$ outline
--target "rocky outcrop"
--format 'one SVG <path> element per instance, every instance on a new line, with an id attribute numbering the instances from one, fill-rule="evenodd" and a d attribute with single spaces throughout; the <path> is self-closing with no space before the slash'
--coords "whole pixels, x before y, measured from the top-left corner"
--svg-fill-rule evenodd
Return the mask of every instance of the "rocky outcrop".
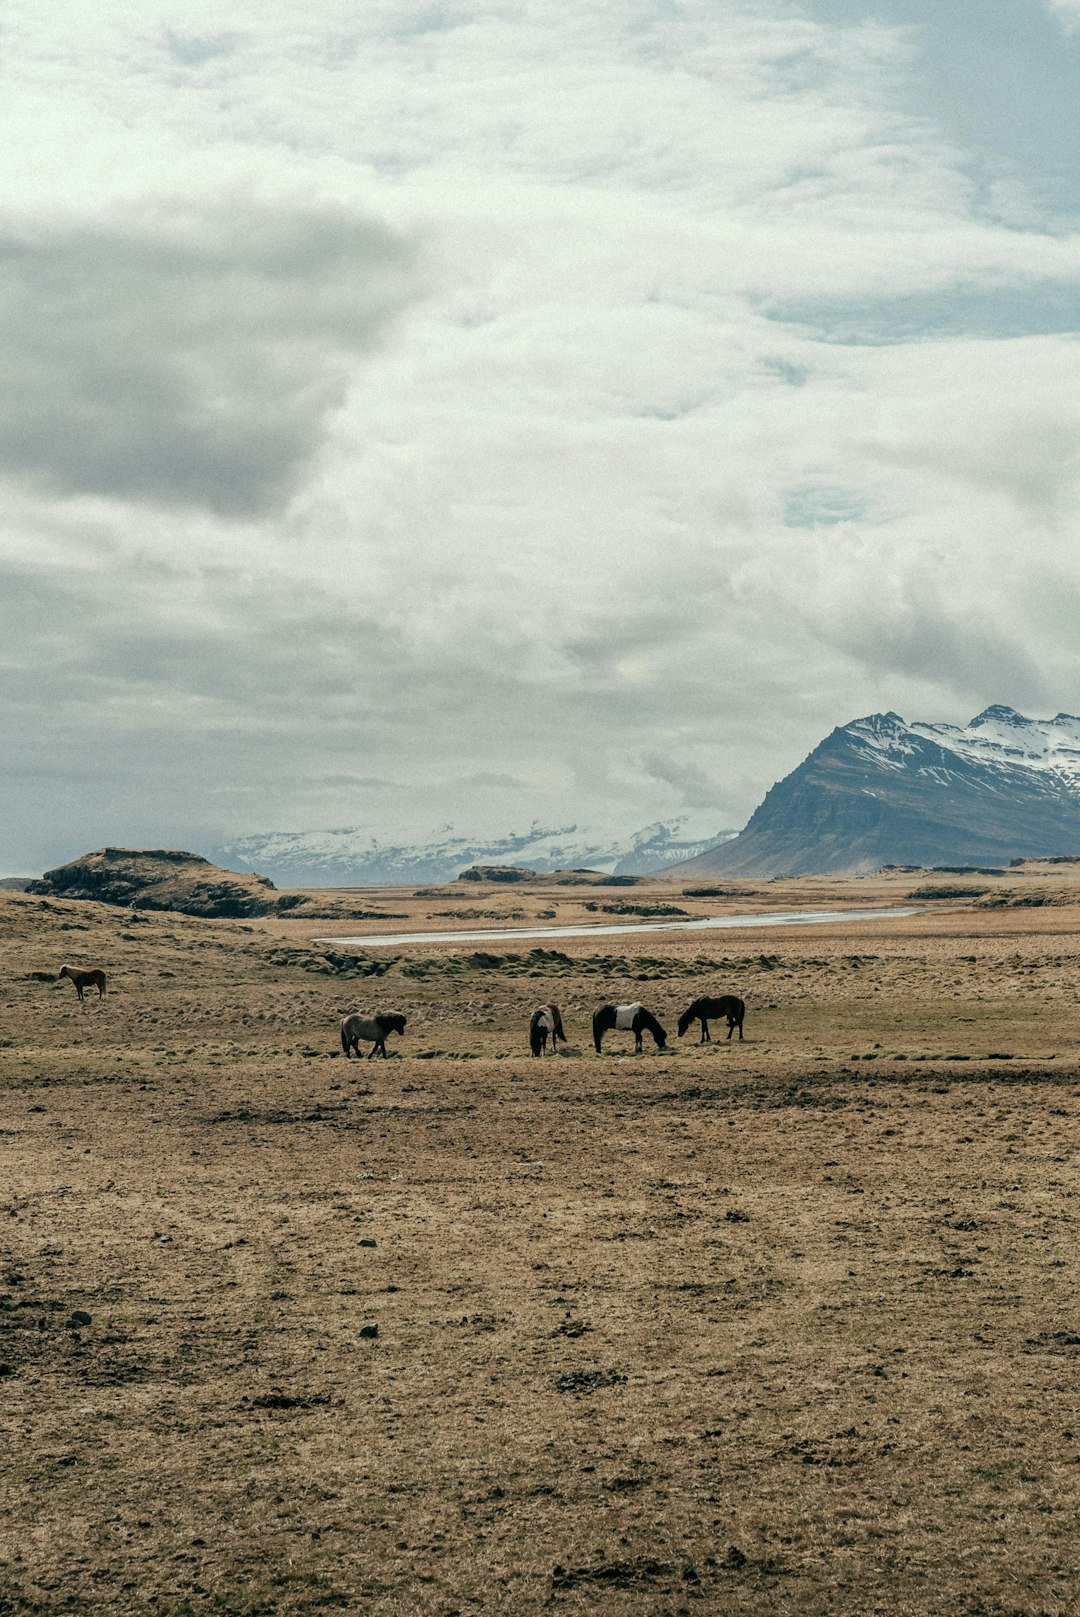
<path id="1" fill-rule="evenodd" d="M 535 879 L 537 871 L 523 867 L 496 865 L 473 865 L 461 872 L 458 879 L 463 881 L 511 884 Z"/>
<path id="2" fill-rule="evenodd" d="M 677 867 L 679 874 L 745 876 L 867 873 L 888 864 L 922 866 L 1000 865 L 1013 859 L 1080 853 L 1080 719 L 1063 713 L 1051 720 L 1030 720 L 1006 707 L 991 707 L 964 727 L 906 722 L 893 712 L 872 715 L 835 730 L 790 774 L 771 789 L 739 836 Z"/>
<path id="3" fill-rule="evenodd" d="M 269 879 L 258 874 L 243 875 L 226 871 L 200 856 L 177 850 L 138 850 L 107 847 L 85 855 L 51 871 L 28 886 L 28 892 L 70 899 L 87 899 L 139 909 L 170 910 L 206 917 L 247 917 L 281 913 L 299 908 L 306 902 L 301 895 L 278 894 Z"/>

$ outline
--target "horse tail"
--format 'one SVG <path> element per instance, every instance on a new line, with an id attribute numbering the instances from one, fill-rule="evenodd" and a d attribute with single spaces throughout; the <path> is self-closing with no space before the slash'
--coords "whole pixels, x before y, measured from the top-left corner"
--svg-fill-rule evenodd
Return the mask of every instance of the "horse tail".
<path id="1" fill-rule="evenodd" d="M 612 1008 L 608 1006 L 602 1006 L 594 1013 L 592 1023 L 594 1046 L 597 1053 L 602 1053 L 602 1038 L 603 1034 L 611 1024 L 607 1017 Z"/>
<path id="2" fill-rule="evenodd" d="M 349 1040 L 347 1032 L 347 1028 L 348 1018 L 341 1020 L 341 1042 L 344 1053 L 348 1056 L 349 1052 Z"/>
<path id="3" fill-rule="evenodd" d="M 736 998 L 736 1025 L 742 1035 L 745 1012 L 746 1007 L 744 1001 L 740 998 Z"/>
<path id="4" fill-rule="evenodd" d="M 554 1034 L 560 1039 L 566 1042 L 566 1037 L 559 1007 L 551 1005 L 550 1009 L 552 1013 L 554 1028 Z"/>

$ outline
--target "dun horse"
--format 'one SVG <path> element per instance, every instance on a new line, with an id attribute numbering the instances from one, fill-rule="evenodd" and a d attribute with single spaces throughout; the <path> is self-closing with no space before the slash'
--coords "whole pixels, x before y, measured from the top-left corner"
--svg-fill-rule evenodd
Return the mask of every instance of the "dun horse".
<path id="1" fill-rule="evenodd" d="M 372 1049 L 368 1053 L 368 1059 L 380 1052 L 385 1059 L 387 1055 L 385 1040 L 390 1033 L 405 1034 L 406 1016 L 398 1013 L 377 1014 L 369 1018 L 355 1012 L 341 1021 L 341 1039 L 344 1052 L 348 1059 L 353 1052 L 360 1058 L 359 1040 L 374 1040 Z"/>
<path id="2" fill-rule="evenodd" d="M 711 1042 L 708 1024 L 710 1018 L 726 1018 L 728 1029 L 727 1037 L 730 1042 L 734 1030 L 738 1028 L 739 1040 L 743 1040 L 743 1026 L 745 1007 L 743 1000 L 733 995 L 725 995 L 714 998 L 703 997 L 694 1001 L 680 1016 L 678 1024 L 678 1034 L 681 1038 L 695 1019 L 701 1022 L 701 1037 L 699 1042 Z"/>
<path id="3" fill-rule="evenodd" d="M 551 1040 L 552 1054 L 556 1053 L 559 1039 L 565 1043 L 566 1039 L 559 1006 L 549 1004 L 537 1008 L 532 1014 L 530 1022 L 530 1044 L 531 1052 L 534 1057 L 541 1056 L 545 1053 L 549 1036 Z"/>
<path id="4" fill-rule="evenodd" d="M 638 1002 L 627 1005 L 619 1006 L 607 1003 L 596 1010 L 593 1017 L 593 1032 L 595 1051 L 601 1054 L 603 1033 L 612 1029 L 632 1031 L 635 1039 L 635 1053 L 642 1053 L 642 1035 L 645 1030 L 649 1030 L 659 1050 L 666 1048 L 666 1032 L 652 1013 Z"/>
<path id="5" fill-rule="evenodd" d="M 57 978 L 58 982 L 66 977 L 70 979 L 75 988 L 79 1001 L 84 1002 L 84 989 L 97 987 L 100 1002 L 106 995 L 106 973 L 101 968 L 77 969 L 65 964 L 61 967 Z"/>

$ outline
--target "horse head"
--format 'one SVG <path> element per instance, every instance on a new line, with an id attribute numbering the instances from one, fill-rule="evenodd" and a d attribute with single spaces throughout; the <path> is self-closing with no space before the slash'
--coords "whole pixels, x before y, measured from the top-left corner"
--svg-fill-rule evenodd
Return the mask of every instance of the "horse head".
<path id="1" fill-rule="evenodd" d="M 665 1030 L 656 1018 L 651 1013 L 646 1011 L 643 1018 L 643 1025 L 649 1029 L 658 1048 L 662 1050 L 666 1048 L 667 1036 Z"/>

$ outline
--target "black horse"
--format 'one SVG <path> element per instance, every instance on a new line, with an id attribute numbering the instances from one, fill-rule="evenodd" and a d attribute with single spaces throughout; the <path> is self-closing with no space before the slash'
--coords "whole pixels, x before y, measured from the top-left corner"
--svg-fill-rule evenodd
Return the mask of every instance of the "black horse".
<path id="1" fill-rule="evenodd" d="M 566 1037 L 559 1007 L 552 1004 L 537 1007 L 532 1014 L 530 1022 L 530 1046 L 533 1057 L 542 1056 L 545 1052 L 550 1034 L 552 1053 L 556 1053 L 559 1039 L 566 1043 Z"/>
<path id="2" fill-rule="evenodd" d="M 639 1003 L 620 1006 L 606 1004 L 599 1007 L 593 1015 L 593 1036 L 596 1053 L 601 1053 L 603 1033 L 612 1029 L 632 1031 L 635 1039 L 635 1053 L 642 1053 L 642 1035 L 645 1030 L 649 1030 L 659 1050 L 666 1048 L 666 1032 L 652 1013 Z"/>
<path id="3" fill-rule="evenodd" d="M 738 1028 L 739 1040 L 743 1040 L 743 1027 L 745 1008 L 743 1000 L 732 994 L 716 997 L 703 997 L 694 1001 L 680 1016 L 678 1024 L 678 1034 L 681 1038 L 694 1020 L 699 1020 L 701 1025 L 701 1037 L 699 1042 L 711 1042 L 708 1024 L 709 1018 L 727 1018 L 729 1042 L 734 1030 Z"/>

